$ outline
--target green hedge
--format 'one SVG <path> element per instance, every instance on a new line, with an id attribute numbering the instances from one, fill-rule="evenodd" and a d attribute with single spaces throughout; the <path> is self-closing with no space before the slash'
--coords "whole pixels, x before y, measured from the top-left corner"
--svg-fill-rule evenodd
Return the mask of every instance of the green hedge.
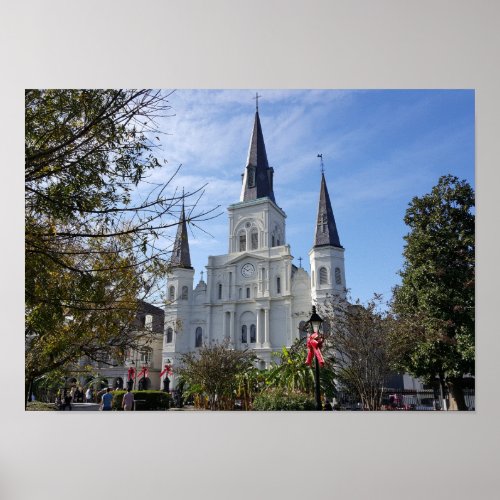
<path id="1" fill-rule="evenodd" d="M 298 392 L 287 391 L 283 389 L 267 389 L 256 396 L 253 403 L 253 410 L 260 411 L 306 411 L 315 410 L 315 402 L 313 398 L 306 394 Z"/>
<path id="2" fill-rule="evenodd" d="M 133 394 L 136 401 L 136 411 L 155 411 L 168 410 L 170 405 L 170 395 L 167 393 L 162 391 L 148 390 L 143 391 L 132 391 Z M 112 392 L 113 396 L 112 407 L 113 410 L 122 411 L 122 400 L 126 391 L 120 390 L 116 390 Z"/>

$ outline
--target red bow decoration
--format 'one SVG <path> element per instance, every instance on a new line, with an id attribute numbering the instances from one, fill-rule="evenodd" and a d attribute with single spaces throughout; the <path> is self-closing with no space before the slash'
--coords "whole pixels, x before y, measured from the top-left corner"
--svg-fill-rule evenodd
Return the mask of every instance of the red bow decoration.
<path id="1" fill-rule="evenodd" d="M 170 364 L 165 364 L 163 369 L 160 374 L 160 379 L 165 373 L 168 375 L 172 375 L 173 372 L 172 368 Z"/>
<path id="2" fill-rule="evenodd" d="M 307 337 L 307 344 L 308 351 L 307 358 L 305 364 L 310 365 L 315 355 L 318 360 L 319 364 L 322 368 L 324 365 L 324 359 L 320 350 L 323 344 L 323 338 L 319 336 L 318 332 L 315 332 Z"/>
<path id="3" fill-rule="evenodd" d="M 148 377 L 148 368 L 146 367 L 142 367 L 141 371 L 138 374 L 138 378 L 141 378 L 143 375 L 145 379 L 146 378 Z"/>
<path id="4" fill-rule="evenodd" d="M 128 380 L 132 380 L 133 379 L 135 374 L 135 370 L 134 367 L 130 367 L 128 370 Z"/>

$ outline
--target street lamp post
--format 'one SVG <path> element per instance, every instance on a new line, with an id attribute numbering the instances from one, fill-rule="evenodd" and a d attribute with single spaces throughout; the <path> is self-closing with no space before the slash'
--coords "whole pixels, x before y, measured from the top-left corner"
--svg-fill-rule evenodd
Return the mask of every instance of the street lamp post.
<path id="1" fill-rule="evenodd" d="M 315 355 L 315 392 L 316 406 L 316 410 L 322 410 L 321 396 L 320 389 L 320 367 L 319 360 L 317 355 Z M 313 304 L 312 309 L 312 313 L 310 318 L 307 323 L 310 325 L 316 338 L 319 334 L 319 330 L 324 320 L 316 313 L 316 308 Z"/>

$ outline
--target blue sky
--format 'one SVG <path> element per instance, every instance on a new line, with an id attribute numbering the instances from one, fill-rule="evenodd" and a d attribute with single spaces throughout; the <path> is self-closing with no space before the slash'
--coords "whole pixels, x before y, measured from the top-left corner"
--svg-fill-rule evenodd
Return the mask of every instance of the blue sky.
<path id="1" fill-rule="evenodd" d="M 160 122 L 162 149 L 160 153 L 168 162 L 169 167 L 155 172 L 151 180 L 160 182 L 167 179 L 173 168 L 183 165 L 171 185 L 189 192 L 207 183 L 204 195 L 197 208 L 203 209 L 221 205 L 222 216 L 201 226 L 210 236 L 195 228 L 189 234 L 192 263 L 196 270 L 195 285 L 207 261 L 207 255 L 227 254 L 228 228 L 226 210 L 228 205 L 239 201 L 241 178 L 246 162 L 255 109 L 255 92 L 260 93 L 259 110 L 269 163 L 275 169 L 274 182 L 276 202 L 287 214 L 287 239 L 297 266 L 299 257 L 303 257 L 303 266 L 309 271 L 308 252 L 312 246 L 321 174 L 318 152 L 323 154 L 326 178 L 341 242 L 345 249 L 346 282 L 353 298 L 367 301 L 375 291 L 389 300 L 391 289 L 399 280 L 397 273 L 402 265 L 403 236 L 407 231 L 403 221 L 404 212 L 412 198 L 430 191 L 441 175 L 453 174 L 474 184 L 474 90 L 275 90 L 253 89 L 249 90 L 177 90 L 169 97 L 173 115 Z"/>

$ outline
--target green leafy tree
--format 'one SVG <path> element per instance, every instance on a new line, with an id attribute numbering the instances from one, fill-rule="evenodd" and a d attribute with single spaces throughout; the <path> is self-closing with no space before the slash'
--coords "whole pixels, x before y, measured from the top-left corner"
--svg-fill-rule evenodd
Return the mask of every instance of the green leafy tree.
<path id="1" fill-rule="evenodd" d="M 233 409 L 235 396 L 239 389 L 242 375 L 248 372 L 253 372 L 255 359 L 255 355 L 247 350 L 237 350 L 229 348 L 227 342 L 199 348 L 196 352 L 191 352 L 181 356 L 181 365 L 177 371 L 187 388 L 195 389 L 208 397 L 209 406 L 211 410 Z"/>
<path id="2" fill-rule="evenodd" d="M 149 300 L 161 291 L 171 249 L 165 231 L 178 224 L 180 210 L 184 201 L 197 193 L 178 194 L 170 185 L 179 168 L 170 169 L 165 183 L 151 183 L 149 177 L 154 170 L 169 168 L 159 157 L 161 144 L 160 119 L 170 114 L 169 94 L 153 90 L 63 90 L 27 90 L 25 94 L 25 287 L 26 389 L 36 379 L 49 371 L 66 368 L 83 356 L 95 361 L 103 361 L 145 343 L 136 334 L 138 326 L 133 324 L 138 308 L 138 299 Z M 193 224 L 211 216 L 206 213 L 191 214 L 188 221 Z"/>
<path id="3" fill-rule="evenodd" d="M 393 308 L 399 319 L 399 324 L 396 333 L 408 347 L 402 360 L 401 367 L 416 376 L 431 381 L 438 376 L 443 386 L 447 385 L 453 398 L 453 408 L 466 409 L 463 393 L 464 382 L 463 375 L 474 374 L 475 360 L 474 310 L 475 306 L 474 284 L 475 260 L 475 242 L 474 189 L 465 181 L 448 175 L 440 178 L 437 184 L 430 193 L 413 199 L 408 208 L 404 220 L 411 230 L 405 237 L 404 266 L 400 273 L 403 283 L 394 289 Z"/>

